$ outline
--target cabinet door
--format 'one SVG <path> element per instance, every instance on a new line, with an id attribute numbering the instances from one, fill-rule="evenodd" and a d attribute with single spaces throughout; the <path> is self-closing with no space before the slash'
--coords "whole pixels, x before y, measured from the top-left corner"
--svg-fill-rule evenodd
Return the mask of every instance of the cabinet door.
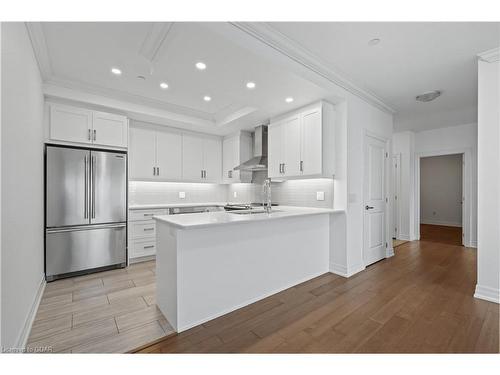
<path id="1" fill-rule="evenodd" d="M 169 180 L 180 180 L 182 177 L 182 135 L 179 133 L 174 133 L 159 131 L 156 134 L 156 139 L 157 161 L 156 165 L 158 168 L 158 178 Z"/>
<path id="2" fill-rule="evenodd" d="M 291 176 L 300 176 L 300 169 L 301 131 L 300 116 L 294 116 L 284 121 L 281 126 L 282 138 L 283 139 L 282 154 L 284 166 L 284 175 L 288 177 Z"/>
<path id="3" fill-rule="evenodd" d="M 49 135 L 50 139 L 55 140 L 73 142 L 84 143 L 88 144 L 93 142 L 91 140 L 92 120 L 92 111 L 68 106 L 50 104 L 50 116 Z"/>
<path id="4" fill-rule="evenodd" d="M 233 171 L 233 169 L 236 165 L 237 161 L 237 151 L 238 153 L 237 145 L 238 137 L 230 137 L 232 138 L 227 138 L 223 140 L 222 152 L 223 154 L 223 180 L 226 182 L 233 182 L 235 174 L 238 171 Z"/>
<path id="5" fill-rule="evenodd" d="M 205 176 L 204 180 L 208 182 L 220 182 L 222 173 L 222 147 L 220 139 L 205 138 L 203 144 L 204 148 L 203 149 L 204 153 L 203 158 L 204 162 L 203 164 L 203 168 L 205 172 Z"/>
<path id="6" fill-rule="evenodd" d="M 149 179 L 155 178 L 154 169 L 153 169 L 156 165 L 156 132 L 153 130 L 138 128 L 130 128 L 129 163 L 130 179 L 140 179 L 144 178 Z"/>
<path id="7" fill-rule="evenodd" d="M 282 177 L 281 171 L 282 155 L 282 145 L 283 141 L 282 134 L 282 124 L 279 122 L 274 124 L 270 124 L 268 128 L 268 177 L 271 178 Z"/>
<path id="8" fill-rule="evenodd" d="M 182 134 L 182 176 L 183 180 L 190 181 L 202 181 L 203 159 L 203 138 L 194 135 L 186 134 Z"/>
<path id="9" fill-rule="evenodd" d="M 322 113 L 321 108 L 317 108 L 302 114 L 302 138 L 301 151 L 302 171 L 302 175 L 314 175 L 322 173 Z"/>
<path id="10" fill-rule="evenodd" d="M 101 112 L 93 112 L 93 132 L 92 136 L 94 144 L 116 147 L 127 147 L 127 128 L 128 122 L 125 116 Z"/>

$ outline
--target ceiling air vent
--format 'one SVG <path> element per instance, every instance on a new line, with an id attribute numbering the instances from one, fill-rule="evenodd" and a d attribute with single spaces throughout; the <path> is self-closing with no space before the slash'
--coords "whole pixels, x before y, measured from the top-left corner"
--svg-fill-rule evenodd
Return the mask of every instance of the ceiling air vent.
<path id="1" fill-rule="evenodd" d="M 416 100 L 422 102 L 427 102 L 431 101 L 435 99 L 441 95 L 441 91 L 437 90 L 432 91 L 426 92 L 417 96 L 416 95 Z"/>

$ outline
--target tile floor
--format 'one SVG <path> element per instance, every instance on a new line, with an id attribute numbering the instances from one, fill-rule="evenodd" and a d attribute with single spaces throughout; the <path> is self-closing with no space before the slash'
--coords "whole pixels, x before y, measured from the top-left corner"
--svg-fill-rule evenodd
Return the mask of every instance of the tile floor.
<path id="1" fill-rule="evenodd" d="M 55 281 L 47 284 L 28 341 L 28 347 L 33 349 L 38 348 L 49 352 L 96 353 L 126 353 L 174 332 L 155 304 L 155 261 L 150 261 L 132 265 L 127 268 L 108 271 Z"/>

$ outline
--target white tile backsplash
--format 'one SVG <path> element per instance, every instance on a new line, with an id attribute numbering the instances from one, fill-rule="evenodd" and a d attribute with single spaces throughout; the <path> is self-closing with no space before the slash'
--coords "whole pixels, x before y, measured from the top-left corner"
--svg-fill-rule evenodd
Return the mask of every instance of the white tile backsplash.
<path id="1" fill-rule="evenodd" d="M 227 185 L 196 183 L 141 182 L 132 180 L 129 184 L 129 204 L 162 204 L 185 203 L 220 202 L 243 203 L 262 202 L 262 185 L 254 183 L 238 183 Z M 327 208 L 333 208 L 333 179 L 305 179 L 272 183 L 272 201 L 282 205 Z M 324 192 L 324 200 L 317 201 L 317 192 Z M 180 198 L 180 192 L 185 192 L 185 198 Z"/>

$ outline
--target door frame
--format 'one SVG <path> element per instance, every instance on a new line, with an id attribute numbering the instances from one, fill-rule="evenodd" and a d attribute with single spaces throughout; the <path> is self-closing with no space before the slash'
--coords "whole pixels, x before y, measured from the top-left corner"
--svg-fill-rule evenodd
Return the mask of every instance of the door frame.
<path id="1" fill-rule="evenodd" d="M 401 153 L 397 153 L 392 155 L 391 168 L 391 182 L 396 182 L 393 184 L 391 184 L 391 187 L 395 186 L 395 190 L 391 192 L 392 201 L 395 207 L 391 207 L 391 213 L 395 212 L 396 217 L 393 217 L 391 223 L 391 231 L 392 233 L 392 228 L 396 227 L 396 239 L 400 239 L 401 217 L 400 203 L 401 181 Z M 397 167 L 394 169 L 394 160 L 395 158 Z"/>
<path id="2" fill-rule="evenodd" d="M 361 213 L 362 211 L 362 225 L 363 229 L 362 233 L 363 237 L 362 246 L 362 257 L 365 268 L 367 265 L 365 256 L 366 252 L 364 240 L 367 228 L 365 228 L 364 217 L 365 212 L 364 207 L 366 199 L 365 194 L 365 185 L 367 182 L 365 179 L 365 160 L 366 138 L 371 137 L 384 142 L 385 146 L 384 151 L 385 149 L 385 188 L 384 194 L 386 198 L 384 228 L 386 247 L 386 253 L 385 258 L 388 258 L 394 255 L 394 251 L 392 243 L 392 236 L 390 232 L 390 228 L 391 218 L 388 212 L 391 212 L 392 205 L 389 198 L 392 191 L 391 186 L 391 174 L 386 171 L 390 171 L 391 163 L 389 156 L 391 149 L 391 139 L 366 129 L 364 129 L 363 134 L 362 163 L 363 167 L 362 170 L 363 176 Z"/>
<path id="3" fill-rule="evenodd" d="M 475 247 L 471 237 L 472 219 L 472 168 L 472 150 L 469 148 L 461 148 L 457 149 L 425 152 L 415 154 L 415 184 L 414 188 L 415 193 L 414 222 L 414 232 L 417 240 L 420 240 L 420 159 L 424 157 L 441 156 L 460 154 L 462 155 L 462 244 L 467 247 Z"/>

